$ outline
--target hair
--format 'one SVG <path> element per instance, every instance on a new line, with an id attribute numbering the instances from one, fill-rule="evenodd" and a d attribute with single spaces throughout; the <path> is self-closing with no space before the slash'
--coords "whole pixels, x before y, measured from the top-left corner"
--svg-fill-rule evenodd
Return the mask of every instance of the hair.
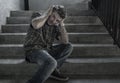
<path id="1" fill-rule="evenodd" d="M 54 5 L 53 12 L 55 12 L 56 11 L 62 19 L 66 18 L 67 15 L 66 10 L 64 7 L 65 6 L 60 5 L 56 5 L 55 7 Z"/>

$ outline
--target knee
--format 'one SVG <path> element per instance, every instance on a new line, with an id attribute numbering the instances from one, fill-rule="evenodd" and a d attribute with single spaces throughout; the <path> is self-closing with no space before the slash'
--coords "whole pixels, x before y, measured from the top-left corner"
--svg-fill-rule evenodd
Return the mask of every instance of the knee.
<path id="1" fill-rule="evenodd" d="M 40 60 L 38 60 L 38 63 L 40 63 L 42 65 L 50 66 L 53 67 L 53 68 L 57 66 L 57 61 L 50 55 L 45 50 L 39 50 L 40 55 L 42 55 L 43 57 L 41 58 L 41 56 L 38 57 L 38 59 L 40 58 Z M 44 56 L 45 56 L 45 57 Z M 42 60 L 41 60 L 42 59 Z"/>
<path id="2" fill-rule="evenodd" d="M 51 66 L 55 68 L 57 67 L 57 62 L 54 58 L 50 57 L 52 58 L 47 58 L 44 62 L 45 65 L 47 65 Z"/>
<path id="3" fill-rule="evenodd" d="M 73 49 L 73 47 L 71 43 L 67 43 L 66 45 L 65 43 L 65 47 L 69 50 L 72 51 Z"/>

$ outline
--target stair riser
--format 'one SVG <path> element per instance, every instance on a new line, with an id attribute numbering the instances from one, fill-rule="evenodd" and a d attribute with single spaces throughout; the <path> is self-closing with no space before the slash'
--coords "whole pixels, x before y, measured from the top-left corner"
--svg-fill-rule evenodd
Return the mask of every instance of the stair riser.
<path id="1" fill-rule="evenodd" d="M 87 23 L 92 24 L 97 24 L 95 25 L 99 24 L 97 25 L 102 25 L 101 21 L 96 17 L 86 17 L 82 16 L 84 17 L 68 17 L 65 21 L 65 23 L 72 23 L 76 24 L 85 23 L 89 24 Z M 30 22 L 30 18 L 28 17 L 8 17 L 7 20 L 7 24 L 29 24 Z"/>
<path id="2" fill-rule="evenodd" d="M 76 10 L 75 9 L 71 11 L 69 10 L 67 11 L 67 15 L 70 16 L 95 16 L 95 13 L 91 10 L 82 10 L 84 11 Z M 31 11 L 11 11 L 10 16 L 13 17 L 20 17 L 20 16 L 22 17 L 27 16 L 25 17 L 30 17 L 31 16 L 33 12 Z M 45 10 L 41 10 L 40 13 L 43 13 L 44 11 Z"/>
<path id="3" fill-rule="evenodd" d="M 112 44 L 113 42 L 112 38 L 107 34 L 70 34 L 69 37 L 70 42 L 76 44 Z M 25 39 L 25 35 L 0 35 L 0 44 L 23 44 Z"/>
<path id="4" fill-rule="evenodd" d="M 32 15 L 33 11 L 11 11 L 10 13 L 10 17 L 30 17 Z M 41 14 L 43 11 L 40 11 Z"/>
<path id="5" fill-rule="evenodd" d="M 74 10 L 69 11 L 67 12 L 68 16 L 96 16 L 96 14 L 91 10 L 86 11 L 82 10 L 84 11 L 76 10 L 72 11 Z"/>
<path id="6" fill-rule="evenodd" d="M 65 26 L 68 33 L 69 32 L 74 32 L 81 33 L 88 32 L 92 32 L 101 33 L 99 32 L 103 33 L 101 32 L 107 32 L 107 31 L 104 26 L 94 25 L 67 25 Z M 6 25 L 3 25 L 2 28 L 2 32 L 5 33 L 23 33 L 27 32 L 27 31 L 29 27 L 29 25 L 18 25 L 14 26 L 16 25 L 11 26 L 10 24 L 10 26 Z"/>
<path id="7" fill-rule="evenodd" d="M 73 51 L 69 57 L 72 58 L 78 58 L 85 57 L 83 58 L 92 57 L 90 58 L 95 57 L 119 57 L 120 56 L 119 53 L 120 55 L 120 50 L 116 47 L 108 47 L 110 46 L 106 47 L 101 47 L 97 46 L 99 47 L 92 46 L 88 47 L 90 46 L 81 46 L 79 47 L 75 47 L 74 46 Z M 0 58 L 24 58 L 24 52 L 23 49 L 24 51 L 23 47 L 14 47 L 8 46 L 10 47 L 0 47 Z"/>
<path id="8" fill-rule="evenodd" d="M 75 50 L 71 53 L 74 55 L 72 55 L 74 58 L 79 57 L 80 58 L 81 57 L 85 58 L 84 57 L 88 58 L 86 57 L 92 58 L 93 57 L 97 58 L 102 57 L 116 57 L 120 56 L 119 53 L 120 55 L 120 49 L 116 47 L 115 48 L 111 47 L 103 47 L 105 46 L 97 47 L 93 47 L 95 46 L 91 47 L 87 46 L 89 47 L 77 47 L 73 49 Z"/>
<path id="9" fill-rule="evenodd" d="M 71 63 L 65 63 L 61 69 L 62 73 L 71 77 L 72 76 L 78 76 L 78 77 L 82 75 L 94 75 L 98 76 L 101 75 L 99 76 L 110 75 L 120 75 L 120 66 L 119 68 L 120 63 L 75 63 L 77 64 Z M 13 77 L 14 76 L 19 76 L 17 75 L 22 76 L 27 76 L 25 77 L 29 76 L 33 76 L 33 75 L 37 70 L 38 69 L 37 65 L 33 64 L 19 64 L 15 65 L 0 65 L 1 69 L 0 67 L 0 76 L 9 76 Z M 29 74 L 28 72 L 29 70 Z"/>

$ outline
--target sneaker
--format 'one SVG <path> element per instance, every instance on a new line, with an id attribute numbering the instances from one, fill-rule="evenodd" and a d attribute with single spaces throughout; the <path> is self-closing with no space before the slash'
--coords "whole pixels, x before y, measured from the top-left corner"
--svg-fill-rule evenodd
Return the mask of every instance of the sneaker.
<path id="1" fill-rule="evenodd" d="M 56 68 L 55 71 L 51 74 L 50 78 L 61 81 L 68 81 L 69 79 L 69 77 L 66 77 L 61 74 L 60 73 Z"/>

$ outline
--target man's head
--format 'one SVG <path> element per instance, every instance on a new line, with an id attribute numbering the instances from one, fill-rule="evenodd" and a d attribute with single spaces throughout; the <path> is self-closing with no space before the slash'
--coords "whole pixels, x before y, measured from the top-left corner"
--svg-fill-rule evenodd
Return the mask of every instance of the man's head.
<path id="1" fill-rule="evenodd" d="M 48 20 L 49 24 L 54 25 L 58 25 L 62 20 L 66 18 L 66 11 L 64 7 L 64 6 L 59 5 L 55 5 L 53 8 L 53 11 Z"/>

